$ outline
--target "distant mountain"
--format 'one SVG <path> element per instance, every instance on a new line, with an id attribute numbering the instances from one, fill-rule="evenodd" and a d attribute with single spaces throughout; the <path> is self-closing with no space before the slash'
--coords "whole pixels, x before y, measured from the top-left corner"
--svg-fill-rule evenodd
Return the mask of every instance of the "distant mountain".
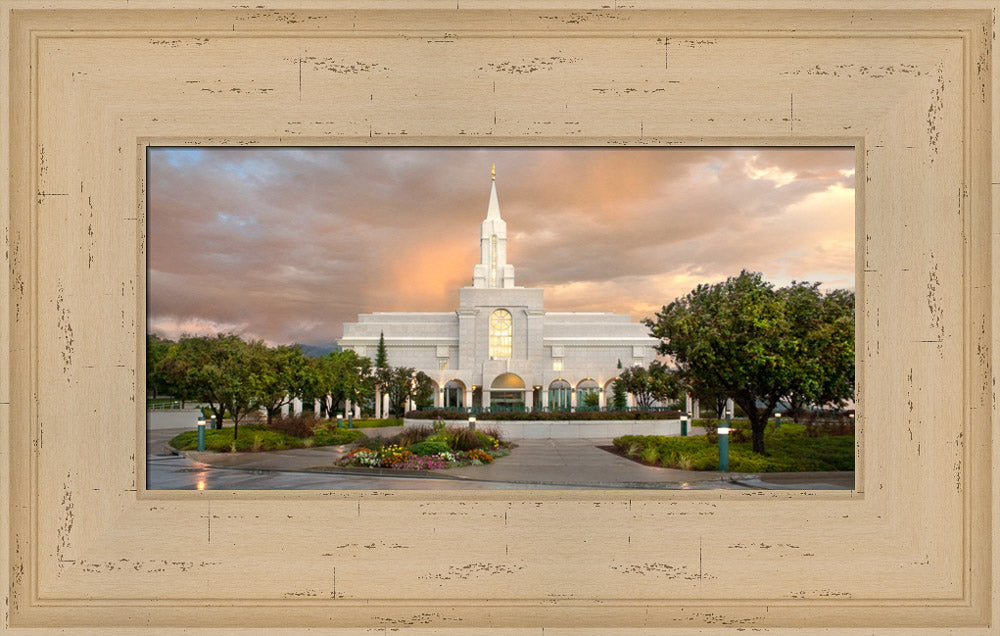
<path id="1" fill-rule="evenodd" d="M 341 347 L 338 345 L 311 345 L 296 343 L 296 346 L 300 347 L 304 354 L 309 357 L 320 357 L 328 353 L 336 351 L 341 351 Z"/>

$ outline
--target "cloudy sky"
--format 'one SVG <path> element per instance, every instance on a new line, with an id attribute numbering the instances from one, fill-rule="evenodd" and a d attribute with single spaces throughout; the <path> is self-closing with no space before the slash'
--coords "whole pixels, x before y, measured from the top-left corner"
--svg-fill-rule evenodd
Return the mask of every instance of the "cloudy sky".
<path id="1" fill-rule="evenodd" d="M 148 330 L 167 337 L 230 331 L 272 343 L 332 344 L 358 313 L 377 311 L 450 311 L 457 307 L 458 287 L 470 285 L 490 190 L 490 167 L 495 162 L 500 209 L 508 228 L 508 262 L 514 264 L 516 285 L 545 288 L 546 309 L 557 311 L 615 311 L 640 320 L 702 282 L 713 283 L 751 268 L 778 285 L 795 280 L 820 281 L 827 287 L 854 287 L 854 151 L 849 148 L 800 149 L 692 148 L 153 148 L 148 154 Z"/>

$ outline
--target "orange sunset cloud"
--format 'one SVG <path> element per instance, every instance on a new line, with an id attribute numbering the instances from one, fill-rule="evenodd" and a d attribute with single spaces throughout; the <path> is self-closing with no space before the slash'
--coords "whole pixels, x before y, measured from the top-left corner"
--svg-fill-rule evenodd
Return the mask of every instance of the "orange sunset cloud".
<path id="1" fill-rule="evenodd" d="M 479 261 L 479 226 L 486 214 L 490 185 L 490 166 L 495 163 L 500 210 L 509 230 L 508 261 L 515 266 L 517 286 L 544 287 L 546 307 L 552 311 L 614 311 L 642 319 L 699 284 L 719 281 L 746 268 L 760 271 L 777 285 L 796 280 L 821 281 L 825 287 L 853 287 L 855 266 L 854 150 L 850 148 L 152 148 L 148 158 L 148 330 L 165 336 L 230 331 L 272 342 L 332 345 L 356 314 L 377 311 L 452 311 L 457 305 L 457 288 L 471 283 L 473 264 Z"/>

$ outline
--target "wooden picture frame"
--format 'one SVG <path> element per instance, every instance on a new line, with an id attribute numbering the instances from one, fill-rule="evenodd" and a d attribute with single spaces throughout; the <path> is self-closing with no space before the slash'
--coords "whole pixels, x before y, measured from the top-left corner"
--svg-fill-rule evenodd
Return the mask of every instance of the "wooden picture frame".
<path id="1" fill-rule="evenodd" d="M 0 559 L 5 601 L 0 607 L 0 632 L 123 626 L 153 633 L 179 627 L 225 627 L 256 634 L 279 627 L 414 628 L 469 634 L 494 628 L 565 628 L 559 633 L 657 628 L 669 633 L 707 633 L 720 627 L 767 628 L 781 633 L 854 632 L 994 633 L 1000 620 L 997 577 L 999 447 L 996 439 L 997 235 L 994 227 L 999 183 L 994 2 L 917 3 L 863 2 L 638 2 L 627 8 L 560 1 L 540 10 L 519 2 L 411 2 L 401 11 L 376 2 L 277 2 L 245 7 L 209 0 L 38 3 L 2 0 L 0 85 L 7 86 L 0 165 L 10 177 L 2 217 L 5 262 L 0 279 L 7 311 L 0 312 Z M 599 144 L 854 145 L 857 150 L 858 486 L 849 492 L 569 492 L 157 492 L 144 490 L 144 147 L 175 142 L 198 144 Z"/>

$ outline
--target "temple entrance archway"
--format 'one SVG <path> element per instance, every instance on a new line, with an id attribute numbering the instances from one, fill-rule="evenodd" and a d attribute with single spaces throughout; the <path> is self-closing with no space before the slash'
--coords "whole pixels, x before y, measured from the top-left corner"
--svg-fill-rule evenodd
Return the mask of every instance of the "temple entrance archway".
<path id="1" fill-rule="evenodd" d="M 466 388 L 464 383 L 456 379 L 447 382 L 444 387 L 443 396 L 443 408 L 465 408 L 465 394 Z"/>
<path id="2" fill-rule="evenodd" d="M 512 373 L 505 373 L 496 377 L 493 381 L 490 388 L 490 411 L 517 411 L 524 410 L 525 400 L 525 383 L 520 377 Z"/>

